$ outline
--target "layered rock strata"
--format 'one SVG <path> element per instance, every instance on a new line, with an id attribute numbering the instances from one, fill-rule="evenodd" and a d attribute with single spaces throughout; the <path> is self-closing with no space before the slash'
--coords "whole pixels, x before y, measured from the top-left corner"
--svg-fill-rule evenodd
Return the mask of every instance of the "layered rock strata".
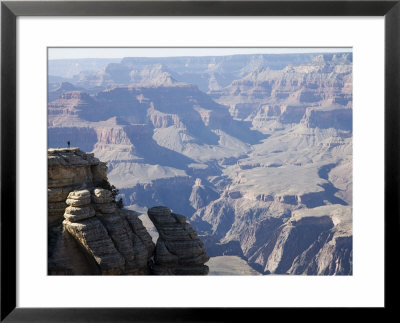
<path id="1" fill-rule="evenodd" d="M 92 198 L 92 202 L 94 203 L 95 210 L 102 215 L 112 214 L 114 213 L 116 208 L 113 199 L 111 191 L 105 189 L 99 188 L 95 188 L 93 192 Z"/>
<path id="2" fill-rule="evenodd" d="M 83 190 L 79 191 L 74 191 L 69 194 L 66 202 L 69 206 L 65 209 L 64 218 L 71 222 L 75 222 L 95 216 L 95 212 L 92 206 L 90 205 L 91 197 L 89 190 Z"/>
<path id="3" fill-rule="evenodd" d="M 65 148 L 61 149 L 48 149 L 48 218 L 50 227 L 59 225 L 63 220 L 64 211 L 67 206 L 66 201 L 69 193 L 77 189 L 82 189 L 95 186 L 107 179 L 106 173 L 107 169 L 106 163 L 102 162 L 92 154 L 83 152 L 78 148 Z"/>
<path id="4" fill-rule="evenodd" d="M 58 255 L 58 267 L 64 266 L 64 273 L 61 269 L 61 274 L 96 274 L 109 275 L 132 274 L 149 274 L 149 262 L 154 252 L 154 245 L 149 235 L 142 224 L 136 212 L 126 210 L 116 209 L 110 191 L 99 188 L 94 188 L 92 195 L 88 189 L 70 192 L 66 201 L 69 206 L 65 209 L 63 225 L 61 233 L 59 247 L 55 250 Z M 60 273 L 59 270 L 50 273 Z"/>
<path id="5" fill-rule="evenodd" d="M 154 208 L 152 219 L 159 231 L 161 238 L 157 244 L 157 253 L 151 237 L 143 225 L 136 212 L 116 207 L 113 194 L 110 190 L 99 187 L 107 178 L 105 174 L 106 166 L 91 154 L 87 154 L 76 148 L 69 149 L 49 149 L 49 169 L 48 173 L 49 183 L 48 193 L 49 199 L 49 223 L 48 274 L 53 275 L 141 275 L 150 274 L 203 275 L 208 273 L 208 267 L 203 265 L 209 258 L 205 252 L 204 246 L 198 238 L 196 233 L 186 221 L 185 217 L 173 213 L 166 207 Z M 156 258 L 156 265 L 152 262 Z"/>
<path id="6" fill-rule="evenodd" d="M 149 217 L 157 229 L 159 236 L 157 241 L 154 259 L 155 263 L 152 267 L 152 272 L 157 275 L 207 275 L 209 271 L 209 267 L 204 264 L 210 259 L 206 252 L 204 244 L 200 241 L 197 234 L 191 226 L 186 220 L 186 217 L 171 212 L 169 208 L 161 206 L 157 206 L 148 210 Z"/>
<path id="7" fill-rule="evenodd" d="M 91 197 L 89 190 L 83 190 L 81 191 L 75 191 L 70 193 L 66 202 L 69 206 L 64 215 L 66 220 L 62 223 L 66 230 L 76 241 L 88 257 L 93 257 L 93 259 L 98 266 L 99 272 L 103 274 L 122 274 L 124 267 L 124 259 L 115 247 L 106 229 L 102 223 L 95 215 L 94 208 L 90 205 Z M 83 217 L 77 217 L 68 213 L 71 212 L 78 214 L 83 214 Z"/>
<path id="8" fill-rule="evenodd" d="M 105 173 L 107 169 L 106 164 L 101 162 L 91 154 L 87 154 L 76 148 L 48 149 L 48 179 L 49 233 L 48 274 L 64 274 L 85 275 L 150 274 L 150 263 L 155 247 L 150 236 L 139 219 L 136 212 L 117 208 L 111 191 L 96 186 L 108 180 Z"/>
<path id="9" fill-rule="evenodd" d="M 154 246 L 150 237 L 140 221 L 138 217 L 137 213 L 127 210 L 117 210 L 111 214 L 102 214 L 96 213 L 96 216 L 84 219 L 76 222 L 72 222 L 66 219 L 63 223 L 64 228 L 73 239 L 77 242 L 84 254 L 94 262 L 96 267 L 91 274 L 116 275 L 125 274 L 137 275 L 150 273 L 149 268 L 149 262 L 153 254 Z"/>

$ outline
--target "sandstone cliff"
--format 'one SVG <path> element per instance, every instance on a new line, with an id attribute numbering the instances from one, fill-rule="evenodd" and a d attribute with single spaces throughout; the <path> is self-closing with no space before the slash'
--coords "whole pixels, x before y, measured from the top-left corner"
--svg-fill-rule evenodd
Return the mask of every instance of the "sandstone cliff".
<path id="1" fill-rule="evenodd" d="M 165 218 L 151 217 L 160 233 L 160 237 L 156 249 L 151 237 L 143 225 L 137 212 L 118 208 L 114 200 L 113 191 L 106 176 L 107 166 L 91 154 L 85 153 L 78 148 L 48 149 L 48 274 L 53 275 L 144 275 L 148 274 L 179 275 L 206 275 L 209 269 L 204 264 L 209 258 L 195 231 L 184 220 L 183 216 L 174 215 L 168 208 L 158 207 L 169 211 Z M 161 244 L 169 256 L 177 260 L 175 268 L 168 265 L 167 271 L 163 266 Z M 162 221 L 169 217 L 178 221 L 174 226 L 171 221 Z"/>
<path id="2" fill-rule="evenodd" d="M 230 113 L 236 118 L 244 120 L 252 120 L 254 126 L 260 127 L 260 121 L 276 119 L 283 123 L 297 123 L 304 116 L 307 107 L 314 107 L 318 109 L 333 105 L 337 106 L 337 110 L 351 109 L 347 111 L 335 111 L 336 114 L 346 114 L 346 119 L 350 119 L 347 114 L 351 114 L 352 102 L 352 54 L 325 54 L 315 56 L 312 61 L 301 65 L 289 65 L 280 70 L 273 70 L 268 67 L 258 68 L 242 78 L 235 80 L 227 87 L 210 93 L 216 102 L 230 107 Z M 323 123 L 323 127 L 336 125 Z M 310 123 L 315 127 L 319 123 Z"/>

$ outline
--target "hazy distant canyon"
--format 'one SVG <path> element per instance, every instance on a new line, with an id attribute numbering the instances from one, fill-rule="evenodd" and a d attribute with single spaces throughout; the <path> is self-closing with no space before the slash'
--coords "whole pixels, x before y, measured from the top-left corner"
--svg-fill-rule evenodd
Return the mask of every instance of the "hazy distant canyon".
<path id="1" fill-rule="evenodd" d="M 127 58 L 120 60 L 49 60 L 48 143 L 49 148 L 65 147 L 69 140 L 72 146 L 90 152 L 108 165 L 108 180 L 118 188 L 126 208 L 142 213 L 141 220 L 156 240 L 158 234 L 146 216 L 147 209 L 159 205 L 169 206 L 174 212 L 186 215 L 206 246 L 211 263 L 224 265 L 220 273 L 228 273 L 225 262 L 213 257 L 226 256 L 242 274 L 258 274 L 352 275 L 352 53 L 312 54 L 245 55 L 197 57 Z M 243 270 L 242 263 L 252 266 Z"/>

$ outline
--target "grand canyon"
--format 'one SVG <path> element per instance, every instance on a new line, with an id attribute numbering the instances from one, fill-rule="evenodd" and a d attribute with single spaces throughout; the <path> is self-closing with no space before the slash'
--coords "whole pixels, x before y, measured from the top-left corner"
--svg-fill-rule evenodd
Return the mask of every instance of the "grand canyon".
<path id="1" fill-rule="evenodd" d="M 49 274 L 138 274 L 279 275 L 352 275 L 352 52 L 310 52 L 298 53 L 157 57 L 49 59 L 48 66 Z M 103 181 L 114 185 L 123 204 L 122 210 L 113 206 L 109 191 L 97 187 Z"/>

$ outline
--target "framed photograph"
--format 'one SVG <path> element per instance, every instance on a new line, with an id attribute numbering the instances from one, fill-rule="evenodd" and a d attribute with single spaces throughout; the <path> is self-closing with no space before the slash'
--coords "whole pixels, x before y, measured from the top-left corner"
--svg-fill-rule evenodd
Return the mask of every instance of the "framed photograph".
<path id="1" fill-rule="evenodd" d="M 262 310 L 312 308 L 371 308 L 392 309 L 395 305 L 389 294 L 398 281 L 392 256 L 398 253 L 394 239 L 399 234 L 398 215 L 398 143 L 400 8 L 398 1 L 44 1 L 3 1 L 1 7 L 2 40 L 1 123 L 1 320 L 6 322 L 37 321 L 67 322 L 100 321 L 235 321 L 238 311 L 253 315 Z"/>

